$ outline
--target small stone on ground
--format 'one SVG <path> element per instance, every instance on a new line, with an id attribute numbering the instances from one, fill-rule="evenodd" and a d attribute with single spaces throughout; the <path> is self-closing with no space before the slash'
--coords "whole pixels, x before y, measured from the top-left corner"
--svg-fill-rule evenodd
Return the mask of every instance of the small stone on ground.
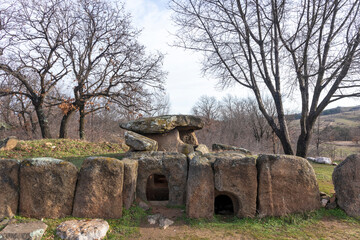
<path id="1" fill-rule="evenodd" d="M 74 240 L 88 240 L 103 239 L 106 235 L 109 228 L 109 224 L 105 220 L 99 219 L 93 219 L 91 220 L 74 220 L 66 221 L 61 224 L 57 227 L 56 233 L 61 239 Z"/>
<path id="2" fill-rule="evenodd" d="M 40 240 L 45 232 L 47 228 L 46 224 L 40 221 L 36 221 L 38 222 L 20 223 L 16 223 L 7 225 L 0 233 L 0 239 L 13 240 L 25 239 L 28 240 Z"/>

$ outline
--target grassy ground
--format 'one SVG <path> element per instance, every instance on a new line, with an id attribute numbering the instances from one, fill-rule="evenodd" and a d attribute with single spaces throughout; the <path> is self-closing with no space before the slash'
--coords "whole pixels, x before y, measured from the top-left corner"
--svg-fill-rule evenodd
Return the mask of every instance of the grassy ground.
<path id="1" fill-rule="evenodd" d="M 135 206 L 128 210 L 124 210 L 122 219 L 108 220 L 110 229 L 105 239 L 154 239 L 146 233 L 150 230 L 154 232 L 152 236 L 160 236 L 155 239 L 190 239 L 194 240 L 199 239 L 254 239 L 360 239 L 360 220 L 349 217 L 340 209 L 329 210 L 321 209 L 312 213 L 302 214 L 292 214 L 288 216 L 280 218 L 271 217 L 259 219 L 241 219 L 218 216 L 215 216 L 213 220 L 196 220 L 188 219 L 184 213 L 175 221 L 175 225 L 165 230 L 158 229 L 155 227 L 146 225 L 146 217 L 151 211 L 147 212 Z M 41 156 L 63 159 L 73 162 L 76 166 L 80 167 L 82 162 L 87 156 L 100 155 L 121 158 L 123 152 L 121 146 L 115 144 L 105 143 L 92 143 L 75 140 L 38 140 L 36 141 L 21 141 L 15 150 L 8 152 L 0 152 L 0 158 L 9 158 L 22 159 Z M 332 173 L 335 166 L 311 163 L 315 171 L 319 185 L 320 190 L 330 195 L 335 192 L 332 183 Z M 56 236 L 56 227 L 62 222 L 73 218 L 65 218 L 63 219 L 43 219 L 48 227 L 43 239 L 58 239 Z M 30 219 L 16 216 L 15 221 L 20 222 L 35 221 L 35 219 Z"/>
<path id="2" fill-rule="evenodd" d="M 0 151 L 0 158 L 8 158 L 21 160 L 23 159 L 35 157 L 49 157 L 56 158 L 69 161 L 75 164 L 79 169 L 85 157 L 94 156 L 104 156 L 117 158 L 121 158 L 124 152 L 123 147 L 119 144 L 105 142 L 97 143 L 90 142 L 77 140 L 63 139 L 44 139 L 42 140 L 20 141 L 14 150 L 10 151 Z"/>

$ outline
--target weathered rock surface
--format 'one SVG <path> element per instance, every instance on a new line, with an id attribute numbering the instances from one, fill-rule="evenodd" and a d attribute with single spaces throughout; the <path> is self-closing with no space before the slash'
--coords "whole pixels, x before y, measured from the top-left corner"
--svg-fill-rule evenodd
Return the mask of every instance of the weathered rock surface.
<path id="1" fill-rule="evenodd" d="M 201 118 L 195 116 L 187 115 L 165 115 L 163 116 L 153 117 L 137 119 L 126 123 L 120 123 L 120 127 L 127 130 L 142 134 L 165 133 L 170 131 L 176 128 L 180 129 L 184 131 L 203 129 L 204 123 Z"/>
<path id="2" fill-rule="evenodd" d="M 19 169 L 19 162 L 16 160 L 5 159 L 0 161 L 0 219 L 7 217 L 13 217 L 17 213 L 19 197 L 19 183 L 18 179 Z"/>
<path id="3" fill-rule="evenodd" d="M 0 239 L 13 240 L 41 240 L 41 239 L 47 228 L 46 224 L 40 221 L 36 222 L 22 223 L 16 223 L 7 225 L 0 233 Z"/>
<path id="4" fill-rule="evenodd" d="M 36 218 L 60 218 L 71 215 L 73 201 L 77 177 L 77 168 L 70 162 L 49 158 L 35 158 L 22 161 L 20 165 L 20 171 L 19 175 L 20 183 L 20 198 L 19 211 L 21 216 Z"/>
<path id="5" fill-rule="evenodd" d="M 147 200 L 147 184 L 149 176 L 156 174 L 164 175 L 168 181 L 169 197 L 169 205 L 180 205 L 184 204 L 185 200 L 186 185 L 187 173 L 187 159 L 185 155 L 178 153 L 154 152 L 152 153 L 140 155 L 138 159 L 139 163 L 138 169 L 137 190 L 137 197 L 145 201 Z M 133 155 L 133 157 L 137 155 Z"/>
<path id="6" fill-rule="evenodd" d="M 173 223 L 174 225 L 174 221 L 171 220 L 167 218 L 163 217 L 159 219 L 159 227 L 163 229 L 165 229 L 172 225 Z"/>
<path id="7" fill-rule="evenodd" d="M 158 145 L 157 141 L 154 140 L 139 134 L 130 131 L 126 131 L 125 134 L 125 142 L 130 148 L 130 150 L 135 151 L 157 151 L 158 147 Z"/>
<path id="8" fill-rule="evenodd" d="M 0 142 L 0 151 L 7 151 L 11 150 L 15 148 L 18 142 L 18 141 L 17 137 L 11 136 L 1 141 Z"/>
<path id="9" fill-rule="evenodd" d="M 183 144 L 179 146 L 178 151 L 179 152 L 188 156 L 189 155 L 194 152 L 194 146 L 190 144 Z"/>
<path id="10" fill-rule="evenodd" d="M 203 144 L 199 144 L 199 145 L 195 147 L 195 151 L 197 151 L 201 153 L 202 154 L 208 154 L 209 152 L 209 150 L 207 146 Z"/>
<path id="11" fill-rule="evenodd" d="M 215 188 L 220 192 L 229 196 L 232 200 L 234 208 L 234 215 L 241 218 L 246 217 L 255 217 L 256 212 L 257 190 L 257 175 L 256 162 L 255 158 L 250 158 L 246 157 L 240 158 L 236 157 L 218 157 L 214 163 L 215 179 Z"/>
<path id="12" fill-rule="evenodd" d="M 123 194 L 123 206 L 125 209 L 129 209 L 134 201 L 135 199 L 136 191 L 136 187 L 138 172 L 138 162 L 137 160 L 129 159 L 126 158 L 121 160 L 124 164 L 124 173 Z"/>
<path id="13" fill-rule="evenodd" d="M 103 239 L 106 235 L 109 228 L 109 224 L 105 220 L 99 219 L 94 219 L 90 220 L 74 220 L 66 221 L 62 223 L 58 226 L 56 230 L 56 234 L 62 239 L 71 240 L 94 240 Z"/>
<path id="14" fill-rule="evenodd" d="M 120 218 L 122 215 L 122 211 L 123 201 L 122 196 L 124 173 L 124 163 L 118 159 L 102 157 L 91 157 L 84 160 L 79 175 L 76 191 L 73 210 L 73 216 L 77 217 L 94 218 Z"/>
<path id="15" fill-rule="evenodd" d="M 213 144 L 212 147 L 212 151 L 234 151 L 239 152 L 246 155 L 251 155 L 252 153 L 248 150 L 244 148 L 237 147 L 229 145 L 221 144 Z"/>
<path id="16" fill-rule="evenodd" d="M 312 157 L 308 157 L 307 160 L 317 163 L 322 164 L 327 164 L 331 165 L 332 164 L 332 160 L 330 158 L 324 157 L 318 157 L 314 158 Z"/>
<path id="17" fill-rule="evenodd" d="M 177 152 L 180 146 L 181 146 L 185 143 L 180 139 L 179 131 L 176 129 L 166 133 L 156 134 L 143 134 L 147 137 L 154 140 L 158 143 L 158 151 Z"/>
<path id="18" fill-rule="evenodd" d="M 349 156 L 335 168 L 332 177 L 335 189 L 337 201 L 338 206 L 345 211 L 347 215 L 354 217 L 360 217 L 360 154 L 355 154 Z"/>
<path id="19" fill-rule="evenodd" d="M 194 131 L 195 130 L 182 130 L 184 131 L 179 131 L 180 135 L 180 139 L 185 143 L 194 145 L 198 145 L 199 143 Z"/>
<path id="20" fill-rule="evenodd" d="M 245 157 L 245 155 L 241 153 L 237 152 L 228 151 L 226 152 L 219 152 L 204 154 L 204 158 L 205 156 L 209 161 L 209 162 L 213 164 L 216 160 L 216 159 L 220 157 L 221 158 L 225 158 L 223 157 L 230 158 L 241 158 Z"/>
<path id="21" fill-rule="evenodd" d="M 313 169 L 307 160 L 299 157 L 284 155 L 260 155 L 257 160 L 258 178 L 258 213 L 259 217 L 270 216 L 283 216 L 287 214 L 309 211 L 317 209 L 321 207 L 320 200 L 320 196 L 315 174 Z"/>
<path id="22" fill-rule="evenodd" d="M 186 196 L 186 212 L 188 217 L 193 218 L 212 218 L 214 213 L 214 176 L 212 168 L 210 162 L 204 157 L 196 156 L 190 160 L 189 167 Z"/>

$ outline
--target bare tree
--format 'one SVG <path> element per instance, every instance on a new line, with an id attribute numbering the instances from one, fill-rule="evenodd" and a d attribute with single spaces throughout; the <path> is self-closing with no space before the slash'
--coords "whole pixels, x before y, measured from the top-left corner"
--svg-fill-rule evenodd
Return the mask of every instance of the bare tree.
<path id="1" fill-rule="evenodd" d="M 75 111 L 79 111 L 80 118 L 79 125 L 79 137 L 84 139 L 85 118 L 87 114 L 103 109 L 109 108 L 112 104 L 116 104 L 126 109 L 139 109 L 144 101 L 149 100 L 153 93 L 149 89 L 163 90 L 163 81 L 165 74 L 161 69 L 163 56 L 158 53 L 150 56 L 146 55 L 144 46 L 140 45 L 137 40 L 139 32 L 132 28 L 129 15 L 125 11 L 122 5 L 108 2 L 104 0 L 91 1 L 87 0 L 75 0 L 71 10 L 66 12 L 64 17 L 67 27 L 63 35 L 63 47 L 71 68 L 71 80 L 73 80 L 73 95 L 65 101 L 63 107 L 67 109 L 63 118 L 60 131 L 60 137 L 66 137 L 66 126 L 67 120 Z"/>
<path id="2" fill-rule="evenodd" d="M 252 0 L 171 0 L 171 6 L 175 13 L 174 19 L 180 28 L 178 32 L 179 41 L 177 45 L 184 48 L 202 52 L 205 54 L 204 69 L 205 73 L 217 76 L 222 84 L 226 86 L 237 83 L 253 92 L 256 99 L 259 109 L 280 140 L 285 154 L 294 154 L 284 111 L 284 102 L 287 96 L 291 95 L 301 99 L 302 106 L 300 123 L 301 131 L 297 141 L 296 155 L 306 157 L 313 127 L 319 115 L 329 103 L 348 97 L 360 97 L 359 75 L 355 70 L 359 63 L 360 23 L 359 9 L 360 4 L 359 0 L 335 0 L 303 1 L 268 0 L 264 1 Z M 276 108 L 276 116 L 271 116 L 264 105 L 264 98 L 270 96 Z"/>
<path id="3" fill-rule="evenodd" d="M 221 106 L 217 99 L 215 97 L 211 97 L 206 95 L 202 95 L 198 100 L 193 107 L 191 111 L 193 115 L 199 116 L 204 118 L 206 122 L 209 122 L 213 120 L 218 120 L 220 116 L 220 112 Z"/>
<path id="4" fill-rule="evenodd" d="M 4 96 L 15 95 L 28 98 L 31 102 L 35 110 L 41 130 L 43 138 L 51 138 L 51 136 L 47 118 L 44 111 L 44 104 L 48 95 L 56 85 L 67 73 L 66 68 L 59 67 L 65 59 L 59 54 L 58 50 L 61 45 L 62 34 L 64 30 L 57 17 L 62 0 L 43 1 L 37 0 L 19 0 L 2 12 L 1 25 L 5 22 L 12 27 L 2 27 L 1 45 L 2 49 L 0 59 L 0 72 L 3 76 L 0 80 L 0 97 Z"/>

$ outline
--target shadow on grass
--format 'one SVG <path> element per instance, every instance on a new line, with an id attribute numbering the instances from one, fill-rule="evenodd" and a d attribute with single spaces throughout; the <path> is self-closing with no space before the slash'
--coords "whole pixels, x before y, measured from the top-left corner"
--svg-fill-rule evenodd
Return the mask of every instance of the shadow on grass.
<path id="1" fill-rule="evenodd" d="M 120 160 L 123 158 L 124 158 L 125 153 L 111 153 L 107 154 L 99 154 L 91 155 L 81 156 L 77 156 L 63 157 L 62 160 L 64 160 L 68 161 L 72 163 L 79 169 L 80 169 L 82 164 L 85 159 L 89 157 L 93 157 L 97 156 L 100 157 L 104 157 L 115 158 Z"/>

